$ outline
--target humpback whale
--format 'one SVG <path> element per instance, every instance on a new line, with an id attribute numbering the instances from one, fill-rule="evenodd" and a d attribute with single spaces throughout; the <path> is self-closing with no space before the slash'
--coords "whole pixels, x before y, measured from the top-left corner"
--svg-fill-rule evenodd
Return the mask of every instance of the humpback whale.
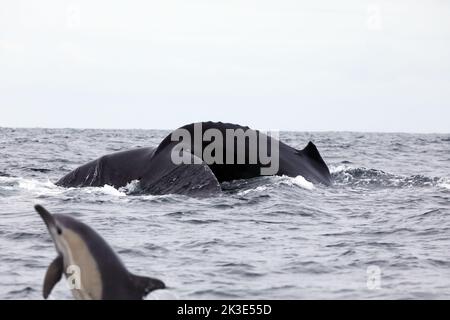
<path id="1" fill-rule="evenodd" d="M 60 280 L 64 273 L 67 277 L 71 286 L 73 296 L 80 300 L 141 300 L 151 292 L 165 287 L 163 282 L 159 280 L 135 275 L 129 272 L 104 239 L 88 226 L 69 216 L 57 214 L 53 215 L 40 205 L 36 205 L 35 209 L 44 221 L 53 240 L 58 256 L 50 265 L 45 276 L 43 291 L 44 299 L 48 298 L 53 288 Z"/>
<path id="2" fill-rule="evenodd" d="M 115 153 L 103 156 L 76 169 L 59 180 L 56 184 L 65 187 L 72 187 L 103 186 L 107 184 L 117 188 L 122 187 L 135 180 L 139 181 L 142 192 L 156 195 L 167 194 L 181 194 L 191 196 L 210 196 L 221 192 L 220 182 L 252 178 L 264 175 L 263 171 L 276 163 L 277 167 L 270 175 L 283 175 L 295 177 L 300 175 L 311 182 L 329 185 L 333 182 L 328 168 L 315 145 L 310 141 L 303 150 L 295 149 L 282 142 L 259 131 L 238 125 L 218 122 L 190 123 L 169 134 L 156 148 L 142 148 Z M 240 132 L 244 134 L 243 143 L 236 142 L 237 134 L 231 137 L 235 143 L 230 143 L 218 140 L 218 136 L 228 137 L 230 132 Z M 174 154 L 190 161 L 174 161 Z M 180 137 L 185 134 L 192 138 L 180 141 Z M 211 161 L 207 159 L 208 155 L 218 161 Z M 262 150 L 267 151 L 267 156 L 263 157 Z M 265 161 L 267 157 L 271 159 L 270 163 Z M 211 150 L 214 142 L 217 146 Z M 256 155 L 252 158 L 252 152 Z"/>

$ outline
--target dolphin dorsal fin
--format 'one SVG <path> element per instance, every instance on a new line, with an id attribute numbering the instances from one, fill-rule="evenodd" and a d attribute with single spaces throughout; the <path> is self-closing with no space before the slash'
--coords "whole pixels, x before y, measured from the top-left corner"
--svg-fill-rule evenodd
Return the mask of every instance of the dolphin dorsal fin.
<path id="1" fill-rule="evenodd" d="M 62 276 L 63 272 L 63 259 L 61 255 L 59 255 L 50 265 L 45 276 L 44 284 L 43 289 L 43 293 L 44 299 L 48 299 L 49 296 L 54 287 L 60 280 Z"/>

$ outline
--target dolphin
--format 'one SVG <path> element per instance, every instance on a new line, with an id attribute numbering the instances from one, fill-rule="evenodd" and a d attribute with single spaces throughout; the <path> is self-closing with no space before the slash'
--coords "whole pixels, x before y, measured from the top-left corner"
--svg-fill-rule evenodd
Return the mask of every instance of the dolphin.
<path id="1" fill-rule="evenodd" d="M 44 221 L 55 245 L 58 256 L 50 265 L 45 276 L 43 288 L 43 297 L 47 300 L 54 286 L 61 280 L 63 273 L 69 281 L 73 296 L 78 300 L 143 300 L 150 292 L 161 289 L 165 289 L 165 284 L 159 280 L 135 275 L 128 271 L 124 265 L 105 240 L 89 226 L 67 215 L 51 214 L 42 206 L 36 204 L 35 209 Z"/>

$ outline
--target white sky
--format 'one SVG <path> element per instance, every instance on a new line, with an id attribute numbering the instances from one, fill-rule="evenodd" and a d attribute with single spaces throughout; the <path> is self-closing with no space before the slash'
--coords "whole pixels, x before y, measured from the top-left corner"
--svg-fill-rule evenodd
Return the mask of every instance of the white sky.
<path id="1" fill-rule="evenodd" d="M 16 127 L 162 128 L 169 129 L 194 121 L 218 120 L 249 125 L 257 129 L 375 131 L 450 132 L 450 0 L 363 1 L 301 0 L 169 0 L 151 1 L 48 0 L 32 1 L 0 0 L 0 126 Z"/>

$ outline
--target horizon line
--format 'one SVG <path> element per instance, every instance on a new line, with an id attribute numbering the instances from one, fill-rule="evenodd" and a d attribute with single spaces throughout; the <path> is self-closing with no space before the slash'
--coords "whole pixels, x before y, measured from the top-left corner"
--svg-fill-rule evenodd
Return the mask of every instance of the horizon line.
<path id="1" fill-rule="evenodd" d="M 359 133 L 382 134 L 425 134 L 423 135 L 441 134 L 445 135 L 450 134 L 450 132 L 438 132 L 424 131 L 420 132 L 414 131 L 390 131 L 350 130 L 308 130 L 274 129 L 269 130 L 257 129 L 253 128 L 251 129 L 262 131 L 268 131 L 291 132 L 300 132 L 323 133 Z M 130 130 L 148 131 L 152 130 L 171 131 L 178 128 L 132 128 L 104 127 L 56 127 L 34 126 L 4 126 L 0 125 L 0 129 L 38 129 L 61 130 L 69 129 L 72 130 L 109 130 L 132 131 Z"/>

